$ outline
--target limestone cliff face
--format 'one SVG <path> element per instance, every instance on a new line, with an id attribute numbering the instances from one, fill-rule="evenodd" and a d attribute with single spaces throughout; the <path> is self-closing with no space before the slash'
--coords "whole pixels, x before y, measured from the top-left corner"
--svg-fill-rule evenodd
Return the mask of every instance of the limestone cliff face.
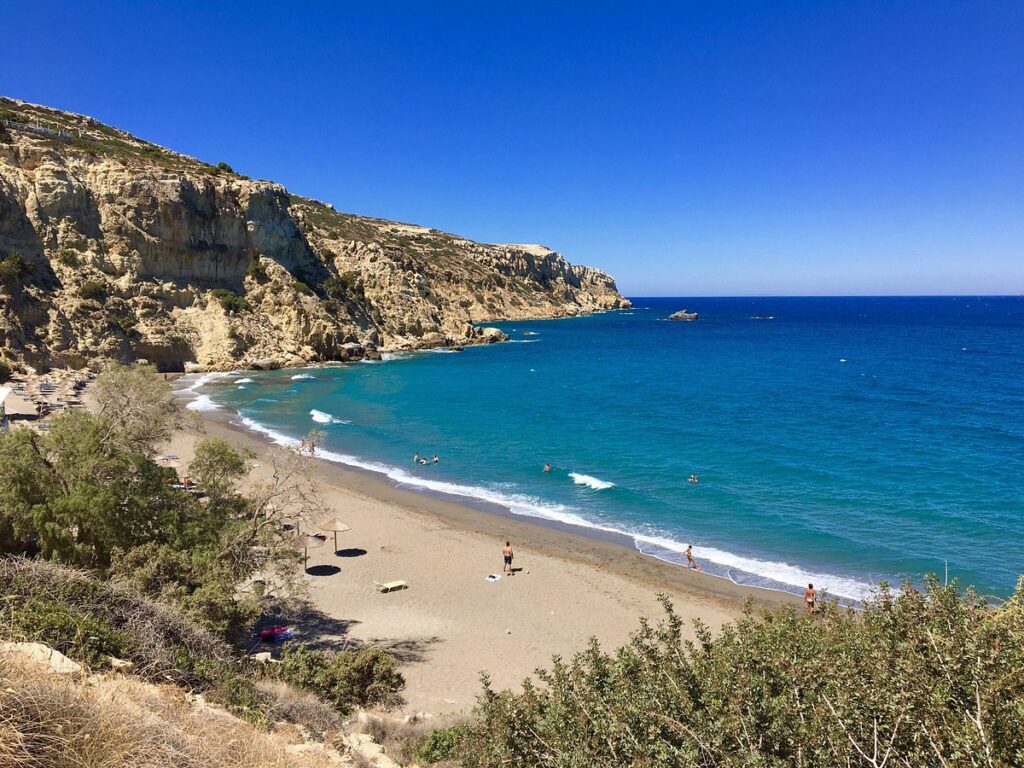
<path id="1" fill-rule="evenodd" d="M 37 366 L 80 365 L 144 358 L 169 371 L 195 365 L 213 368 L 290 365 L 351 358 L 386 350 L 483 342 L 497 338 L 475 325 L 490 320 L 559 317 L 628 306 L 610 276 L 598 270 L 569 264 L 560 255 L 539 245 L 485 245 L 431 229 L 340 213 L 328 205 L 291 194 L 278 184 L 249 179 L 142 141 L 88 118 L 0 98 L 0 339 L 7 357 Z"/>

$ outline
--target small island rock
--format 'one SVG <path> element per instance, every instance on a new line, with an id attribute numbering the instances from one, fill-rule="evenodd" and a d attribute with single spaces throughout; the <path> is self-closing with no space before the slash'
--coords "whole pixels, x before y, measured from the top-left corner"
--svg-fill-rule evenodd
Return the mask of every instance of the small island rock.
<path id="1" fill-rule="evenodd" d="M 696 312 L 690 312 L 684 309 L 671 314 L 667 319 L 669 320 L 678 321 L 694 321 L 699 319 L 699 314 Z"/>

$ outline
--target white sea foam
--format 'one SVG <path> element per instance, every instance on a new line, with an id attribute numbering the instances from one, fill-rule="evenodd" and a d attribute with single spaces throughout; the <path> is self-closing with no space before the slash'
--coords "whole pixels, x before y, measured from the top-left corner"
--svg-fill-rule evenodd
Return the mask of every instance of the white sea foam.
<path id="1" fill-rule="evenodd" d="M 298 374 L 290 376 L 291 380 L 304 380 L 315 379 L 315 376 L 308 374 Z"/>
<path id="2" fill-rule="evenodd" d="M 330 414 L 313 408 L 309 413 L 314 422 L 322 424 L 347 424 L 351 422 L 336 418 Z"/>
<path id="3" fill-rule="evenodd" d="M 614 483 L 602 480 L 592 476 L 575 472 L 570 472 L 569 475 L 576 484 L 586 486 L 595 490 L 602 490 L 614 487 Z"/>
<path id="4" fill-rule="evenodd" d="M 496 504 L 516 515 L 537 518 L 567 525 L 624 536 L 631 539 L 640 552 L 672 563 L 684 563 L 686 545 L 666 536 L 638 532 L 590 521 L 573 508 L 527 495 L 497 489 L 448 482 L 413 474 L 402 468 L 324 449 L 318 449 L 316 457 L 381 474 L 399 484 Z M 694 546 L 693 555 L 709 575 L 719 575 L 739 583 L 798 593 L 808 582 L 834 596 L 860 601 L 870 593 L 870 584 L 850 578 L 814 571 L 787 563 L 742 556 L 712 547 Z M 240 423 L 247 428 L 265 436 L 275 444 L 298 448 L 301 442 L 240 415 Z"/>
<path id="5" fill-rule="evenodd" d="M 230 373 L 215 372 L 198 375 L 191 374 L 181 377 L 178 381 L 188 385 L 176 391 L 180 394 L 189 393 L 194 393 L 204 386 L 219 379 L 228 377 Z"/>
<path id="6" fill-rule="evenodd" d="M 186 409 L 203 412 L 219 410 L 220 406 L 213 401 L 208 395 L 199 395 L 193 400 L 185 405 Z"/>
<path id="7" fill-rule="evenodd" d="M 199 394 L 199 390 L 208 384 L 231 376 L 231 373 L 215 372 L 198 375 L 193 373 L 182 377 L 176 383 L 185 385 L 174 391 L 177 396 L 189 399 L 185 406 L 188 410 L 199 411 L 212 411 L 220 408 L 209 396 Z"/>
<path id="8" fill-rule="evenodd" d="M 511 339 L 506 343 L 513 344 L 536 343 L 540 341 L 539 339 Z"/>
<path id="9" fill-rule="evenodd" d="M 870 594 L 871 585 L 852 578 L 812 571 L 803 567 L 784 562 L 765 560 L 738 555 L 713 547 L 693 546 L 693 556 L 699 562 L 710 562 L 727 569 L 726 574 L 733 582 L 738 580 L 727 571 L 733 570 L 765 579 L 781 587 L 801 587 L 813 582 L 817 589 L 826 591 L 831 595 L 860 601 Z M 682 562 L 685 555 L 686 545 L 669 538 L 644 534 L 632 534 L 638 551 L 672 562 Z M 759 585 L 748 578 L 741 583 Z"/>
<path id="10" fill-rule="evenodd" d="M 235 384 L 243 384 L 254 383 L 255 380 L 251 378 L 247 377 L 236 380 Z"/>

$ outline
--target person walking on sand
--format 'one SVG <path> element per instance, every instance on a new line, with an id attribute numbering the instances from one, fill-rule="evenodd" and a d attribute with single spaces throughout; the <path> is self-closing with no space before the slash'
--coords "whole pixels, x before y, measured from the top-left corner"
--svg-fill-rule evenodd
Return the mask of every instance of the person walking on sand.
<path id="1" fill-rule="evenodd" d="M 509 540 L 506 543 L 502 551 L 504 564 L 503 565 L 503 572 L 513 573 L 512 565 L 513 557 L 513 551 Z"/>
<path id="2" fill-rule="evenodd" d="M 693 556 L 692 549 L 692 545 L 688 545 L 686 551 L 687 562 L 688 568 L 693 569 L 700 570 L 699 566 L 695 560 Z"/>
<path id="3" fill-rule="evenodd" d="M 816 591 L 813 584 L 809 583 L 807 590 L 805 592 L 805 601 L 806 611 L 809 615 L 816 611 Z"/>

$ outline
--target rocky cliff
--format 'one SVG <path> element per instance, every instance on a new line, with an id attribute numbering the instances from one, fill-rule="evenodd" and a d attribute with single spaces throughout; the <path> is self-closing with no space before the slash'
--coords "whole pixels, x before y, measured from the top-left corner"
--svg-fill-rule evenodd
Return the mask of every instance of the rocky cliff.
<path id="1" fill-rule="evenodd" d="M 238 175 L 224 164 L 213 166 L 144 141 L 86 117 L 0 98 L 0 341 L 8 359 L 36 366 L 95 365 L 107 360 L 147 359 L 163 369 L 262 367 L 348 359 L 385 350 L 475 343 L 501 338 L 477 326 L 491 320 L 559 317 L 627 306 L 610 276 L 596 269 L 568 264 L 561 255 L 541 246 L 481 244 L 433 229 L 336 212 L 331 205 L 292 194 L 279 185 Z"/>

